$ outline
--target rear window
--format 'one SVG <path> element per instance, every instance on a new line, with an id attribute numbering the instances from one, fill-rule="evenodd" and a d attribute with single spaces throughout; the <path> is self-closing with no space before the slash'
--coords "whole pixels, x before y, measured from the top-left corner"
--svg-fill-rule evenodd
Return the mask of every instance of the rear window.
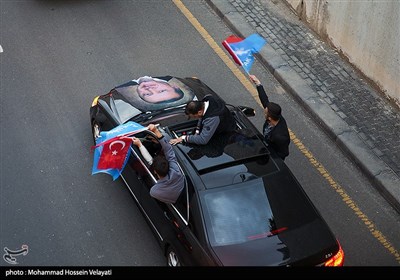
<path id="1" fill-rule="evenodd" d="M 214 246 L 219 246 L 243 243 L 248 241 L 252 237 L 270 231 L 271 222 L 273 221 L 273 215 L 261 180 L 253 180 L 250 187 L 248 184 L 226 190 L 210 192 L 207 192 L 204 196 L 206 211 L 208 215 L 210 226 L 208 227 L 209 231 L 210 244 Z"/>
<path id="2" fill-rule="evenodd" d="M 311 222 L 319 217 L 317 213 L 299 185 L 295 184 L 290 180 L 274 180 L 270 182 L 268 178 L 264 177 L 227 187 L 218 188 L 209 190 L 202 194 L 206 225 L 211 246 L 220 246 L 238 244 L 261 238 L 266 238 L 276 231 L 285 228 L 291 230 Z"/>

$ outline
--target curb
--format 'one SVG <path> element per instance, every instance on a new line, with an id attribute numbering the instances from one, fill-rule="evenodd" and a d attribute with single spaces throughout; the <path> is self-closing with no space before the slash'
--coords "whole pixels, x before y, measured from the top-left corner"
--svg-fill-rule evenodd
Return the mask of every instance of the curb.
<path id="1" fill-rule="evenodd" d="M 267 44 L 256 56 L 261 63 L 266 67 L 281 84 L 312 116 L 321 125 L 324 130 L 338 145 L 360 168 L 365 175 L 372 181 L 373 185 L 389 204 L 400 214 L 400 179 L 387 164 L 374 154 L 371 150 L 360 138 L 326 103 L 321 100 L 319 96 L 288 64 L 274 49 Z M 206 2 L 228 26 L 237 36 L 246 37 L 256 32 L 254 29 L 245 19 L 228 1 L 212 0 L 206 0 Z"/>

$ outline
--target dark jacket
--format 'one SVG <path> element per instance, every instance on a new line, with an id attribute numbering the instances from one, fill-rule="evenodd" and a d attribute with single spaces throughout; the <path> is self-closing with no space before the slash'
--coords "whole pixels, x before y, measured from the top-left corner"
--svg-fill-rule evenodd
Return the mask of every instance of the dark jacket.
<path id="1" fill-rule="evenodd" d="M 226 106 L 225 102 L 221 99 L 215 96 L 210 95 L 206 95 L 202 101 L 208 101 L 209 105 L 203 117 L 199 119 L 198 123 L 198 127 L 199 133 L 194 135 L 189 136 L 186 141 L 190 143 L 199 144 L 203 145 L 207 144 L 213 135 L 216 134 L 233 131 L 235 127 L 235 121 L 232 114 Z"/>
<path id="2" fill-rule="evenodd" d="M 281 115 L 278 122 L 276 126 L 272 128 L 269 139 L 265 138 L 266 142 L 267 142 L 269 147 L 273 149 L 277 154 L 278 156 L 284 160 L 289 154 L 289 150 L 290 138 L 289 132 L 286 121 L 282 115 Z M 262 85 L 256 86 L 259 97 L 264 109 L 267 105 L 269 103 L 269 99 Z M 263 134 L 265 129 L 268 124 L 266 120 L 263 126 Z"/>

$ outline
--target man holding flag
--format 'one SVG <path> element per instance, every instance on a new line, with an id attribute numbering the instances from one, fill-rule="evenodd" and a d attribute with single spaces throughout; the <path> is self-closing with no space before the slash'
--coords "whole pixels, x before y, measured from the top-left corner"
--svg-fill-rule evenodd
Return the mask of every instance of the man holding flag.
<path id="1" fill-rule="evenodd" d="M 169 142 L 170 138 L 167 134 L 164 135 L 158 130 L 156 125 L 151 124 L 147 127 L 151 131 L 156 135 L 160 142 L 163 151 L 163 155 L 159 155 L 154 158 L 152 165 L 154 172 L 158 178 L 157 182 L 150 190 L 150 195 L 155 198 L 165 203 L 175 203 L 179 197 L 184 187 L 185 180 L 178 163 L 175 154 L 171 145 Z"/>
<path id="2" fill-rule="evenodd" d="M 250 79 L 256 86 L 259 98 L 263 106 L 264 110 L 265 121 L 262 130 L 264 138 L 269 147 L 273 149 L 277 154 L 283 161 L 289 154 L 290 135 L 287 124 L 285 118 L 281 115 L 282 110 L 279 104 L 269 101 L 269 98 L 265 91 L 265 90 L 259 79 L 254 75 L 249 75 Z"/>
<path id="3" fill-rule="evenodd" d="M 283 160 L 289 155 L 290 136 L 286 121 L 281 114 L 282 109 L 281 109 L 280 105 L 270 101 L 259 79 L 254 75 L 250 75 L 249 72 L 254 61 L 253 54 L 259 52 L 266 42 L 267 41 L 257 34 L 253 34 L 244 39 L 232 35 L 225 39 L 222 44 L 227 50 L 238 65 L 243 66 L 244 69 L 249 76 L 251 80 L 256 86 L 257 92 L 264 109 L 265 118 L 265 122 L 263 126 L 263 133 L 265 140 L 270 148 L 274 149 L 279 157 Z"/>
<path id="4" fill-rule="evenodd" d="M 154 158 L 151 165 L 158 180 L 150 190 L 150 195 L 159 200 L 166 203 L 175 203 L 184 187 L 184 176 L 180 169 L 174 152 L 169 142 L 170 138 L 168 135 L 164 136 L 157 128 L 157 125 L 151 124 L 146 127 L 134 122 L 130 122 L 120 125 L 109 131 L 100 132 L 100 136 L 96 141 L 96 145 L 91 148 L 95 148 L 92 175 L 102 172 L 111 175 L 115 181 L 122 172 L 129 158 L 130 152 L 130 147 L 132 142 L 139 146 L 140 140 L 136 139 L 133 135 L 147 129 L 153 132 L 158 139 L 163 151 L 163 155 L 159 155 Z"/>

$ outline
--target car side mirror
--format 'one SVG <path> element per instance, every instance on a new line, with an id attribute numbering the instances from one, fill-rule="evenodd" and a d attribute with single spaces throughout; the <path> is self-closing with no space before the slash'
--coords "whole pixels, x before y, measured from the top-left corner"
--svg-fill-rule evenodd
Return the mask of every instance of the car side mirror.
<path id="1" fill-rule="evenodd" d="M 255 110 L 253 108 L 245 106 L 238 106 L 239 109 L 248 117 L 254 117 L 255 115 Z"/>

